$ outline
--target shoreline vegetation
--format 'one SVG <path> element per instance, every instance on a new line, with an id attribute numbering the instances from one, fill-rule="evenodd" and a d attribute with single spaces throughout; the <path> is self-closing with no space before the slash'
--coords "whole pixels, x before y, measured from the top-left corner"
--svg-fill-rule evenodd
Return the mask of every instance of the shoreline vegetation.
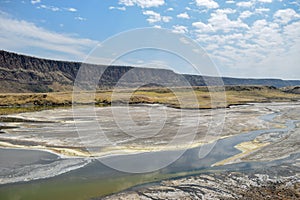
<path id="1" fill-rule="evenodd" d="M 134 91 L 131 89 L 103 90 L 99 90 L 95 92 L 82 92 L 81 96 L 76 94 L 76 98 L 81 97 L 84 99 L 74 100 L 75 104 L 94 104 L 97 106 L 106 106 L 124 104 L 161 104 L 169 107 L 181 109 L 202 109 L 223 108 L 227 108 L 234 105 L 241 105 L 249 103 L 287 102 L 300 100 L 300 94 L 287 92 L 284 88 L 277 88 L 270 86 L 242 86 L 208 87 L 198 86 L 200 87 L 186 88 L 179 87 L 171 88 L 165 88 L 161 87 L 151 88 L 140 88 Z M 73 102 L 73 91 L 68 92 L 34 93 L 0 93 L 0 115 L 16 114 L 17 113 L 38 111 L 63 107 L 71 107 Z M 89 101 L 83 100 L 88 99 Z"/>

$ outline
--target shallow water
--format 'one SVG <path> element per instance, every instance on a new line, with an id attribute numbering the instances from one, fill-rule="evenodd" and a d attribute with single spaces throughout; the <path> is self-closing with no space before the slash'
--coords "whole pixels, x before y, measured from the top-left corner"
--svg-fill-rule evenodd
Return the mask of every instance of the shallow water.
<path id="1" fill-rule="evenodd" d="M 53 161 L 58 159 L 59 157 L 57 155 L 43 151 L 30 150 L 12 149 L 1 149 L 0 147 L 0 163 L 1 169 L 6 168 L 11 168 L 15 166 L 25 166 L 29 164 L 40 164 L 46 161 Z"/>
<path id="2" fill-rule="evenodd" d="M 51 178 L 23 183 L 19 183 L 0 186 L 0 199 L 88 199 L 120 191 L 138 184 L 157 181 L 167 178 L 182 176 L 193 173 L 199 173 L 206 170 L 223 170 L 235 168 L 240 170 L 263 166 L 278 164 L 278 162 L 284 162 L 288 159 L 284 159 L 280 161 L 274 162 L 241 163 L 237 164 L 212 168 L 211 165 L 217 162 L 241 152 L 233 147 L 242 142 L 253 140 L 257 136 L 265 133 L 274 132 L 285 132 L 294 129 L 294 121 L 290 120 L 286 122 L 286 128 L 261 130 L 248 132 L 235 136 L 219 140 L 215 143 L 187 150 L 178 160 L 170 165 L 156 172 L 140 174 L 131 174 L 117 171 L 106 166 L 97 160 L 91 160 L 82 167 Z M 32 165 L 33 170 L 35 165 L 46 165 L 52 164 L 61 166 L 63 161 L 69 159 L 62 159 L 55 155 L 47 152 L 28 150 L 0 149 L 0 168 L 12 166 L 17 166 L 16 169 L 11 169 L 17 172 L 24 166 Z M 116 165 L 130 165 L 138 160 L 142 159 L 144 164 L 150 164 L 165 154 L 172 155 L 173 151 L 163 151 L 165 152 L 146 153 L 135 155 L 128 155 L 108 157 L 104 159 L 107 163 L 113 163 Z M 264 120 L 271 121 L 281 113 L 277 112 L 260 117 Z M 79 165 L 75 162 L 70 165 L 62 166 L 65 169 Z M 299 157 L 299 154 L 289 157 L 289 159 L 294 159 Z"/>

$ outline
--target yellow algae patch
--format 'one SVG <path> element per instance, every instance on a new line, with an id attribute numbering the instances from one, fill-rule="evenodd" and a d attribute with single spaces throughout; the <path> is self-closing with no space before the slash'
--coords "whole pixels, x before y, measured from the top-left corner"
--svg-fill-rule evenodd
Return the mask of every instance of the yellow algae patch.
<path id="1" fill-rule="evenodd" d="M 283 129 L 288 127 L 284 124 L 276 124 L 275 123 L 274 128 L 279 129 Z"/>
<path id="2" fill-rule="evenodd" d="M 191 143 L 186 144 L 170 145 L 132 145 L 109 147 L 105 147 L 99 148 L 99 151 L 85 151 L 81 149 L 73 147 L 65 148 L 67 147 L 55 147 L 39 145 L 29 146 L 14 144 L 8 142 L 4 142 L 0 141 L 0 147 L 9 148 L 26 149 L 39 150 L 51 152 L 61 156 L 72 157 L 101 157 L 117 155 L 125 155 L 152 152 L 168 151 L 181 150 L 189 149 L 199 147 L 205 144 L 213 143 L 219 139 L 227 138 L 231 136 L 225 136 L 221 137 L 211 138 L 206 141 L 194 141 Z M 234 147 L 244 152 L 237 155 L 220 162 L 220 163 L 224 162 L 225 163 L 232 161 L 244 155 L 248 154 L 248 153 L 261 147 L 267 145 L 267 143 L 263 144 L 258 142 L 252 141 L 254 142 L 248 142 L 242 143 Z"/>
<path id="3" fill-rule="evenodd" d="M 16 144 L 13 144 L 8 142 L 4 142 L 0 141 L 0 147 L 5 148 L 28 149 L 35 150 L 39 150 L 51 152 L 62 156 L 71 157 L 99 157 L 117 155 L 124 155 L 141 153 L 150 152 L 155 152 L 171 150 L 182 150 L 197 147 L 207 143 L 213 142 L 216 140 L 211 140 L 213 141 L 205 142 L 195 142 L 191 144 L 187 144 L 185 145 L 181 144 L 177 146 L 160 145 L 156 145 L 152 146 L 148 145 L 144 146 L 140 145 L 125 146 L 107 147 L 99 148 L 99 151 L 84 151 L 80 149 L 69 147 L 71 148 L 59 147 L 52 147 L 40 145 L 28 146 Z"/>
<path id="4" fill-rule="evenodd" d="M 15 148 L 23 148 L 26 146 L 20 145 L 16 145 L 6 142 L 4 142 L 0 141 L 0 147 Z"/>
<path id="5" fill-rule="evenodd" d="M 235 148 L 241 151 L 243 151 L 242 152 L 233 156 L 218 162 L 212 165 L 213 166 L 219 166 L 228 164 L 233 163 L 237 160 L 240 159 L 245 156 L 250 154 L 259 149 L 270 144 L 271 143 L 262 143 L 256 140 L 251 141 L 245 142 L 239 144 L 235 146 Z"/>
<path id="6" fill-rule="evenodd" d="M 76 157 L 87 157 L 92 156 L 87 152 L 86 152 L 74 149 L 64 148 L 44 148 L 46 149 L 56 153 L 60 155 L 63 155 L 73 157 L 73 156 Z"/>

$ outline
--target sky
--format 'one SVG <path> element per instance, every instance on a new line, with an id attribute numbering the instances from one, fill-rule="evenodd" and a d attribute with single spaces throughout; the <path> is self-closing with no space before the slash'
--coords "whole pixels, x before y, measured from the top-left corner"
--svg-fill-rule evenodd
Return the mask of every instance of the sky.
<path id="1" fill-rule="evenodd" d="M 133 29 L 151 27 L 159 29 L 168 29 L 175 33 L 192 39 L 206 51 L 222 76 L 239 77 L 300 79 L 300 0 L 247 0 L 243 1 L 223 0 L 108 0 L 0 0 L 0 49 L 45 58 L 75 61 L 84 61 L 91 51 L 99 44 L 117 34 Z M 181 73 L 193 72 L 181 70 Z M 143 56 L 142 52 L 135 55 Z M 165 60 L 171 56 L 164 56 Z"/>

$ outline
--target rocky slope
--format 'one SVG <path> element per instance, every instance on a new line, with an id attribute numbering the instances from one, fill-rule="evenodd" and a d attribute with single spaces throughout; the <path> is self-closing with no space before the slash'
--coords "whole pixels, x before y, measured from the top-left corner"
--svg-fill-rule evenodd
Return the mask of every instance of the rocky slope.
<path id="1" fill-rule="evenodd" d="M 38 58 L 22 55 L 1 50 L 0 53 L 0 92 L 39 92 L 60 91 L 71 90 L 78 71 L 82 63 L 76 62 L 58 61 Z M 90 65 L 96 69 L 95 73 L 103 73 L 99 82 L 99 87 L 104 88 L 109 88 L 114 86 L 124 74 L 132 70 L 132 72 L 121 85 L 125 87 L 133 87 L 141 85 L 153 86 L 161 85 L 172 86 L 183 86 L 186 84 L 185 79 L 193 86 L 204 86 L 207 83 L 211 85 L 217 85 L 221 83 L 214 77 L 205 77 L 206 83 L 205 82 L 203 76 L 191 75 L 183 75 L 177 74 L 170 70 L 161 69 L 135 68 L 128 66 L 110 66 L 105 70 L 105 66 L 97 65 Z M 228 78 L 226 76 L 223 80 L 225 85 L 265 85 L 279 87 L 300 85 L 300 81 L 288 81 L 277 79 L 250 79 Z"/>

